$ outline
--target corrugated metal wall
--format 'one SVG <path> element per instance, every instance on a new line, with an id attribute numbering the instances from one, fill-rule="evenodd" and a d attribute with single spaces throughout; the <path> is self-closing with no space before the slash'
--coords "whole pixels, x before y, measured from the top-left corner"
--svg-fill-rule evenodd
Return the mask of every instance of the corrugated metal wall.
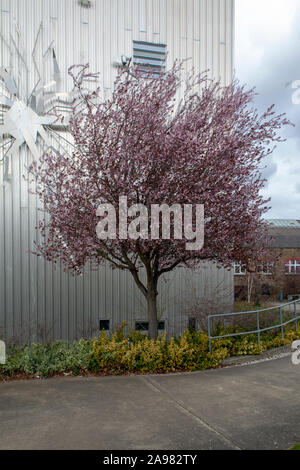
<path id="1" fill-rule="evenodd" d="M 196 71 L 210 69 L 211 76 L 220 77 L 223 84 L 231 82 L 233 65 L 233 0 L 93 0 L 91 9 L 82 8 L 76 0 L 0 0 L 1 19 L 0 55 L 0 65 L 7 67 L 14 76 L 23 96 L 27 96 L 37 80 L 38 74 L 33 65 L 31 54 L 42 21 L 42 33 L 36 49 L 40 59 L 38 64 L 44 78 L 51 80 L 51 61 L 41 57 L 52 40 L 62 76 L 61 91 L 71 90 L 71 80 L 67 74 L 68 67 L 75 63 L 90 63 L 91 70 L 100 72 L 105 96 L 111 92 L 116 71 L 112 64 L 120 60 L 121 54 L 132 56 L 132 43 L 133 39 L 167 44 L 169 64 L 175 59 L 190 58 L 186 67 L 194 66 Z M 90 335 L 96 332 L 100 318 L 110 318 L 115 327 L 124 319 L 131 322 L 145 318 L 145 302 L 128 274 L 113 270 L 106 266 L 93 273 L 87 268 L 83 276 L 73 278 L 59 269 L 53 270 L 52 265 L 29 253 L 37 236 L 35 229 L 38 217 L 36 196 L 28 192 L 29 184 L 23 177 L 26 173 L 26 167 L 32 158 L 24 144 L 19 152 L 13 155 L 10 171 L 11 175 L 9 182 L 4 180 L 4 165 L 0 163 L 0 336 L 21 341 L 61 338 L 73 339 L 82 335 Z M 225 286 L 230 297 L 233 291 L 233 274 L 210 265 L 196 275 L 182 269 L 171 275 L 170 283 L 161 282 L 160 310 L 162 317 L 166 319 L 168 334 L 180 333 L 187 325 L 186 303 L 192 304 L 195 298 L 204 294 L 214 296 L 219 285 L 223 296 Z"/>

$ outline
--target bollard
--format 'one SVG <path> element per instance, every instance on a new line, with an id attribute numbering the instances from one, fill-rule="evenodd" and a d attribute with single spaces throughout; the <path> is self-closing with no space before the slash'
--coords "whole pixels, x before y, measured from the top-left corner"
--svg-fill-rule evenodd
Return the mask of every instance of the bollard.
<path id="1" fill-rule="evenodd" d="M 5 342 L 0 340 L 0 364 L 5 364 L 6 362 L 6 349 Z"/>

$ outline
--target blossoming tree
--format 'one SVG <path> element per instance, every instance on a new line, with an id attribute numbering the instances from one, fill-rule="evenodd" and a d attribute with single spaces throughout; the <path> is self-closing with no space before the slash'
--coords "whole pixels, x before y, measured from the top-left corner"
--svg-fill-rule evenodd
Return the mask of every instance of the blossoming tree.
<path id="1" fill-rule="evenodd" d="M 272 153 L 271 143 L 281 141 L 277 131 L 288 122 L 283 115 L 276 115 L 272 106 L 261 116 L 251 106 L 255 91 L 247 91 L 236 82 L 226 87 L 207 79 L 206 75 L 190 76 L 182 83 L 182 65 L 176 63 L 169 71 L 157 77 L 145 76 L 133 68 L 120 70 L 111 98 L 101 102 L 99 98 L 100 90 L 85 94 L 82 86 L 90 75 L 87 66 L 74 66 L 69 70 L 80 98 L 74 101 L 69 130 L 74 145 L 72 152 L 54 152 L 50 150 L 30 169 L 36 180 L 37 192 L 48 215 L 38 226 L 44 239 L 37 247 L 37 253 L 52 261 L 62 260 L 67 270 L 77 274 L 89 262 L 97 266 L 106 261 L 113 267 L 129 271 L 147 301 L 150 338 L 156 338 L 158 329 L 157 312 L 158 279 L 179 266 L 195 268 L 203 260 L 211 260 L 228 267 L 236 260 L 245 262 L 258 256 L 264 245 L 265 229 L 262 219 L 268 203 L 260 194 L 264 181 L 260 171 L 262 159 Z M 100 204 L 112 204 L 118 210 L 120 197 L 126 197 L 128 206 L 142 204 L 150 210 L 152 204 L 183 205 L 204 204 L 205 226 L 204 247 L 192 250 L 186 250 L 187 237 L 183 235 L 182 240 L 174 238 L 174 217 L 170 216 L 171 236 L 168 240 L 160 234 L 156 240 L 141 235 L 131 238 L 121 233 L 117 224 L 115 239 L 97 237 L 96 227 L 99 222 L 97 210 Z M 184 89 L 182 100 L 177 99 L 179 88 Z"/>

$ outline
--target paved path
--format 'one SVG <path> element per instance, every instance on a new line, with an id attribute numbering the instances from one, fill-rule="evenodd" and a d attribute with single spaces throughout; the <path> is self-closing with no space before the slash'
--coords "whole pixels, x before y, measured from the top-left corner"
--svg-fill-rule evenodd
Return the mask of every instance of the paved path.
<path id="1" fill-rule="evenodd" d="M 300 366 L 293 366 L 289 357 L 254 364 L 193 373 L 162 376 L 129 376 L 88 378 L 72 377 L 0 383 L 0 449 L 150 449 L 175 450 L 204 449 L 286 449 L 300 441 Z"/>

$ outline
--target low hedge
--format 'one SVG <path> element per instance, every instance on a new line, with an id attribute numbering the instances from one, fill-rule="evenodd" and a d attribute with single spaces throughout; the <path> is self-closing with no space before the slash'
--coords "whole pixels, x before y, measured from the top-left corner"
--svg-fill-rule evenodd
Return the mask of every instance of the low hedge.
<path id="1" fill-rule="evenodd" d="M 4 378 L 19 375 L 46 377 L 58 374 L 69 373 L 76 375 L 80 374 L 97 373 L 114 374 L 139 372 L 144 373 L 161 373 L 179 371 L 187 371 L 202 370 L 216 367 L 227 357 L 234 356 L 259 354 L 268 349 L 292 343 L 296 339 L 300 339 L 300 330 L 285 329 L 285 338 L 281 339 L 281 334 L 277 332 L 261 333 L 261 344 L 258 346 L 257 335 L 247 335 L 213 340 L 211 355 L 208 346 L 208 336 L 200 331 L 187 331 L 180 337 L 167 340 L 165 334 L 161 335 L 157 340 L 150 340 L 139 332 L 133 332 L 126 336 L 123 333 L 123 324 L 110 338 L 104 331 L 100 333 L 99 337 L 92 340 L 81 340 L 70 344 L 65 341 L 59 341 L 49 344 L 34 344 L 20 348 L 8 348 L 7 360 L 6 364 L 0 366 L 0 378 Z M 237 326 L 229 328 L 217 327 L 215 335 L 235 333 L 243 330 Z"/>
<path id="2" fill-rule="evenodd" d="M 99 368 L 105 370 L 110 369 L 120 372 L 124 371 L 135 372 L 133 371 L 150 372 L 167 372 L 179 370 L 199 370 L 215 367 L 223 360 L 227 357 L 228 353 L 227 349 L 221 346 L 217 348 L 210 355 L 208 351 L 208 337 L 200 332 L 195 333 L 185 332 L 180 338 L 172 338 L 167 342 L 165 334 L 161 335 L 157 340 L 151 340 L 140 333 L 135 333 L 124 338 L 120 341 L 114 334 L 110 340 L 103 331 L 99 338 L 93 341 L 92 369 L 96 372 Z"/>
<path id="3" fill-rule="evenodd" d="M 0 366 L 0 377 L 21 375 L 47 377 L 65 372 L 70 372 L 75 375 L 85 371 L 89 370 L 92 350 L 92 341 L 87 341 L 83 339 L 70 345 L 67 341 L 58 341 L 48 344 L 42 344 L 34 343 L 30 346 L 18 347 L 14 347 L 8 346 L 6 364 Z"/>

